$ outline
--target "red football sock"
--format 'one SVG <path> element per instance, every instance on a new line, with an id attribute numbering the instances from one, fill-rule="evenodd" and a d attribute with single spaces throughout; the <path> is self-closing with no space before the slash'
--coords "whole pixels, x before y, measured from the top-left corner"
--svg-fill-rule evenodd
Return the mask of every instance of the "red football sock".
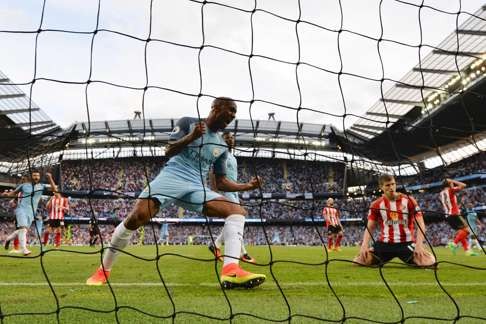
<path id="1" fill-rule="evenodd" d="M 460 229 L 459 231 L 458 229 L 456 236 L 453 243 L 457 245 L 460 241 L 465 250 L 469 249 L 468 248 L 467 238 L 469 233 L 465 230 L 464 229 Z"/>
<path id="2" fill-rule="evenodd" d="M 340 243 L 342 239 L 343 235 L 338 235 L 336 241 L 336 245 L 335 243 L 336 248 L 340 247 Z"/>
<path id="3" fill-rule="evenodd" d="M 56 246 L 60 246 L 61 242 L 61 233 L 56 233 L 55 238 L 55 244 Z"/>
<path id="4" fill-rule="evenodd" d="M 47 245 L 47 244 L 49 240 L 49 232 L 44 232 L 43 239 L 43 244 L 46 245 Z"/>
<path id="5" fill-rule="evenodd" d="M 329 236 L 328 239 L 328 248 L 331 249 L 332 249 L 333 244 L 333 240 L 332 236 Z"/>
<path id="6" fill-rule="evenodd" d="M 18 237 L 15 237 L 14 241 L 13 242 L 14 249 L 17 250 L 19 249 L 19 241 Z"/>

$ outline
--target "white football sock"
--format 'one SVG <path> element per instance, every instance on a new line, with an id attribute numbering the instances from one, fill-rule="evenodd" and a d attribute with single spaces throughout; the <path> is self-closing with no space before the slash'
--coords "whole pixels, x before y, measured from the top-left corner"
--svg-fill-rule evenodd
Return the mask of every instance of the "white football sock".
<path id="1" fill-rule="evenodd" d="M 224 228 L 214 241 L 214 243 L 217 248 L 221 248 L 222 245 L 224 240 L 224 234 L 223 236 L 224 230 Z"/>
<path id="2" fill-rule="evenodd" d="M 18 233 L 19 245 L 22 251 L 26 250 L 26 238 L 27 230 L 28 229 L 22 228 L 18 230 Z"/>
<path id="3" fill-rule="evenodd" d="M 116 250 L 109 248 L 105 251 L 103 258 L 103 265 L 105 271 L 110 271 L 119 253 L 119 250 L 123 250 L 128 244 L 131 238 L 133 231 L 126 228 L 123 222 L 116 227 L 111 239 L 110 246 L 118 249 Z"/>
<path id="4" fill-rule="evenodd" d="M 20 230 L 18 229 L 16 230 L 5 239 L 9 241 L 10 241 L 14 239 L 18 234 Z"/>
<path id="5" fill-rule="evenodd" d="M 225 220 L 225 224 L 223 230 L 223 234 L 225 243 L 224 256 L 224 266 L 231 263 L 239 263 L 244 227 L 245 221 L 245 217 L 242 215 L 235 214 L 228 216 Z"/>

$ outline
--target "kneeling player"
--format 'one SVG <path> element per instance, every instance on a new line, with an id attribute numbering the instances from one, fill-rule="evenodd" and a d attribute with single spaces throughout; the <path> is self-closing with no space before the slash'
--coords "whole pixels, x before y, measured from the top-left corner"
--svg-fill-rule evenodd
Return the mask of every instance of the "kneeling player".
<path id="1" fill-rule="evenodd" d="M 425 226 L 420 208 L 413 197 L 396 192 L 396 183 L 393 176 L 385 174 L 379 177 L 379 185 L 384 194 L 372 203 L 369 211 L 367 228 L 365 231 L 359 255 L 353 261 L 361 265 L 381 265 L 396 257 L 400 258 L 404 262 L 411 265 L 424 266 L 430 266 L 434 265 L 436 261 L 434 256 L 425 249 L 423 242 L 425 238 Z M 370 249 L 369 245 L 372 234 L 376 227 L 377 222 L 380 228 L 380 235 L 378 239 Z M 416 241 L 414 237 L 414 222 L 416 221 L 418 225 Z"/>

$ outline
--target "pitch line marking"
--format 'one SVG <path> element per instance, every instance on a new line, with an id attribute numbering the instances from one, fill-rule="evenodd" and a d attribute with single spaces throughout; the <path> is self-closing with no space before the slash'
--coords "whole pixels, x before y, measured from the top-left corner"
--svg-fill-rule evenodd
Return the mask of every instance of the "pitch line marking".
<path id="1" fill-rule="evenodd" d="M 160 287 L 164 285 L 160 282 L 114 282 L 110 284 L 115 287 Z M 0 282 L 0 286 L 19 287 L 44 287 L 48 286 L 48 282 Z M 334 287 L 339 286 L 346 286 L 351 287 L 355 286 L 359 287 L 374 286 L 384 286 L 384 282 L 333 282 L 330 284 Z M 279 282 L 280 285 L 288 288 L 304 286 L 318 286 L 327 287 L 327 282 Z M 438 286 L 437 282 L 425 282 L 421 283 L 417 282 L 402 281 L 400 282 L 389 282 L 390 286 Z M 192 287 L 196 286 L 207 287 L 215 287 L 220 285 L 216 283 L 203 282 L 198 284 L 190 283 L 167 283 L 167 286 L 172 287 Z M 478 286 L 486 286 L 486 281 L 481 282 L 450 283 L 440 282 L 445 286 L 471 287 Z M 87 286 L 82 282 L 53 282 L 52 285 L 56 287 Z"/>

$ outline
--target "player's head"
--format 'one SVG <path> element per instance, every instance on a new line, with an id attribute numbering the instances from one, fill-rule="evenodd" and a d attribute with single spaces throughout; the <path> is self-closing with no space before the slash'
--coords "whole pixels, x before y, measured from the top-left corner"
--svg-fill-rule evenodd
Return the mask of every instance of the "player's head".
<path id="1" fill-rule="evenodd" d="M 334 199 L 332 198 L 328 198 L 326 202 L 326 205 L 329 207 L 333 207 L 334 205 Z"/>
<path id="2" fill-rule="evenodd" d="M 41 175 L 40 171 L 36 169 L 32 169 L 30 173 L 31 182 L 36 183 L 40 182 L 41 176 Z"/>
<path id="3" fill-rule="evenodd" d="M 396 192 L 396 182 L 394 176 L 389 174 L 384 174 L 379 177 L 378 182 L 380 188 L 383 192 L 387 198 L 392 198 L 395 196 Z"/>
<path id="4" fill-rule="evenodd" d="M 228 146 L 228 148 L 233 149 L 235 146 L 235 138 L 233 134 L 234 133 L 228 132 L 230 131 L 225 131 L 223 134 L 223 138 L 226 143 Z"/>
<path id="5" fill-rule="evenodd" d="M 214 99 L 211 106 L 211 110 L 206 122 L 208 126 L 212 131 L 216 131 L 225 129 L 228 124 L 232 122 L 235 117 L 237 110 L 237 106 L 233 99 L 226 97 L 219 97 Z"/>
<path id="6" fill-rule="evenodd" d="M 448 188 L 451 187 L 451 184 L 449 180 L 448 179 L 444 179 L 442 183 L 442 187 L 444 188 Z"/>

